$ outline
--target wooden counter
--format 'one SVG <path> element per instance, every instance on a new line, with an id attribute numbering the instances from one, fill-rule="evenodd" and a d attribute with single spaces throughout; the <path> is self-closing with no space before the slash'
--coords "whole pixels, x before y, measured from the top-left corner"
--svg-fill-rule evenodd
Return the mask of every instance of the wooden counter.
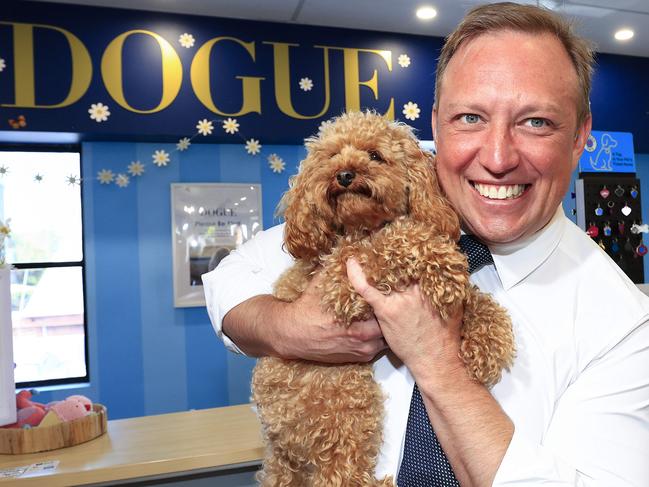
<path id="1" fill-rule="evenodd" d="M 113 484 L 129 479 L 145 480 L 149 478 L 170 478 L 182 473 L 221 471 L 259 465 L 263 454 L 259 423 L 249 404 L 228 407 L 109 421 L 107 434 L 83 444 L 53 451 L 26 455 L 0 455 L 0 469 L 22 466 L 45 461 L 60 461 L 56 471 L 44 477 L 0 479 L 0 487 L 7 485 L 58 487 L 109 482 Z"/>

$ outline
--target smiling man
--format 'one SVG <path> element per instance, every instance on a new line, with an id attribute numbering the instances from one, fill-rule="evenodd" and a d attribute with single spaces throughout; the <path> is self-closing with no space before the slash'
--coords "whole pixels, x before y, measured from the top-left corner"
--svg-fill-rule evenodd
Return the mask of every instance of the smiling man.
<path id="1" fill-rule="evenodd" d="M 227 258 L 214 272 L 204 276 L 208 308 L 215 327 L 229 347 L 253 355 L 266 354 L 331 362 L 375 360 L 375 374 L 386 394 L 384 440 L 376 476 L 393 475 L 401 486 L 572 485 L 576 486 L 649 486 L 649 302 L 594 242 L 566 218 L 560 205 L 591 127 L 589 98 L 593 56 L 587 42 L 577 36 L 560 16 L 536 7 L 506 3 L 481 6 L 471 11 L 447 40 L 438 64 L 433 129 L 438 152 L 436 167 L 442 188 L 462 219 L 464 231 L 487 245 L 494 261 L 473 273 L 471 281 L 506 307 L 512 317 L 518 352 L 514 366 L 491 391 L 469 379 L 458 356 L 461 338 L 458 318 L 445 322 L 423 303 L 417 287 L 385 296 L 369 286 L 355 261 L 347 263 L 351 282 L 373 307 L 376 319 L 342 329 L 320 310 L 317 278 L 295 303 L 281 303 L 269 296 L 272 283 L 292 261 L 281 249 L 282 227 L 271 228 Z"/>
<path id="2" fill-rule="evenodd" d="M 438 175 L 447 195 L 463 218 L 468 232 L 478 235 L 485 243 L 504 243 L 532 235 L 548 223 L 567 190 L 571 173 L 575 169 L 591 127 L 591 118 L 587 110 L 580 114 L 580 90 L 578 76 L 567 51 L 556 36 L 546 33 L 526 33 L 506 30 L 487 33 L 461 44 L 439 76 L 436 107 L 433 113 L 434 136 L 438 147 Z"/>

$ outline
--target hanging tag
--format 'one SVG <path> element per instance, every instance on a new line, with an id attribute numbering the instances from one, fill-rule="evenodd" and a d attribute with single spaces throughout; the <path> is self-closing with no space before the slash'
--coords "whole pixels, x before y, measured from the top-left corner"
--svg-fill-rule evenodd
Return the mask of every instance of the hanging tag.
<path id="1" fill-rule="evenodd" d="M 625 216 L 629 216 L 631 214 L 632 210 L 625 202 L 625 206 L 620 210 Z"/>
<path id="2" fill-rule="evenodd" d="M 600 216 L 602 216 L 604 212 L 602 208 L 601 208 L 599 204 L 598 204 L 596 209 L 595 210 L 595 215 Z"/>
<path id="3" fill-rule="evenodd" d="M 636 254 L 641 257 L 647 254 L 647 247 L 641 242 L 636 248 Z"/>
<path id="4" fill-rule="evenodd" d="M 632 198 L 636 199 L 638 196 L 638 191 L 636 187 L 634 186 L 633 186 L 630 191 L 630 194 Z"/>
<path id="5" fill-rule="evenodd" d="M 586 233 L 592 238 L 594 238 L 598 236 L 599 234 L 599 227 L 594 224 L 592 222 L 586 231 Z"/>
<path id="6" fill-rule="evenodd" d="M 599 193 L 602 198 L 605 199 L 610 195 L 610 192 L 604 184 L 604 187 L 601 189 Z"/>
<path id="7" fill-rule="evenodd" d="M 616 196 L 621 197 L 623 196 L 625 192 L 624 188 L 620 185 L 617 185 L 617 186 L 614 192 Z"/>
<path id="8" fill-rule="evenodd" d="M 608 221 L 603 228 L 603 232 L 605 236 L 610 237 L 612 233 L 612 230 Z"/>

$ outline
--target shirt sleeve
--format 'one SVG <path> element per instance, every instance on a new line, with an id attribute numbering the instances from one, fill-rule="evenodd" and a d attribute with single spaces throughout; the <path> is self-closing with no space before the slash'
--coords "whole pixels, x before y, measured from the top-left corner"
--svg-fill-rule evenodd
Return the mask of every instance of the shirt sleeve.
<path id="1" fill-rule="evenodd" d="M 255 296 L 271 293 L 273 284 L 278 278 L 293 262 L 291 256 L 282 249 L 283 237 L 283 225 L 279 225 L 258 233 L 255 237 L 233 251 L 211 272 L 202 275 L 207 310 L 213 327 L 228 349 L 238 353 L 243 353 L 222 331 L 222 319 L 233 308 L 239 304 Z"/>
<path id="2" fill-rule="evenodd" d="M 590 363 L 566 390 L 557 402 L 552 419 L 541 444 L 536 444 L 515 432 L 492 485 L 499 487 L 527 486 L 644 487 L 649 485 L 649 385 L 649 323 L 645 320 L 631 333 L 607 352 Z"/>

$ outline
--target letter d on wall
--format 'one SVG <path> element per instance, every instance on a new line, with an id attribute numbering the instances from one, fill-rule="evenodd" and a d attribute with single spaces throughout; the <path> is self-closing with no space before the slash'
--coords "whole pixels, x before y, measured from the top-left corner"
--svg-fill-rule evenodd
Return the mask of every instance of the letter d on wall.
<path id="1" fill-rule="evenodd" d="M 0 22 L 0 25 L 13 25 L 14 62 L 15 72 L 15 104 L 5 104 L 1 106 L 10 107 L 33 108 L 59 108 L 68 106 L 79 100 L 85 93 L 90 85 L 92 74 L 92 64 L 90 56 L 86 48 L 79 38 L 67 30 L 51 25 L 30 24 L 13 22 Z M 52 105 L 35 105 L 34 51 L 33 31 L 34 28 L 50 29 L 60 33 L 66 38 L 70 49 L 72 64 L 72 79 L 69 91 L 65 99 L 60 103 Z"/>
<path id="2" fill-rule="evenodd" d="M 16 411 L 13 356 L 11 310 L 10 279 L 10 267 L 0 267 L 0 426 L 16 422 Z"/>

